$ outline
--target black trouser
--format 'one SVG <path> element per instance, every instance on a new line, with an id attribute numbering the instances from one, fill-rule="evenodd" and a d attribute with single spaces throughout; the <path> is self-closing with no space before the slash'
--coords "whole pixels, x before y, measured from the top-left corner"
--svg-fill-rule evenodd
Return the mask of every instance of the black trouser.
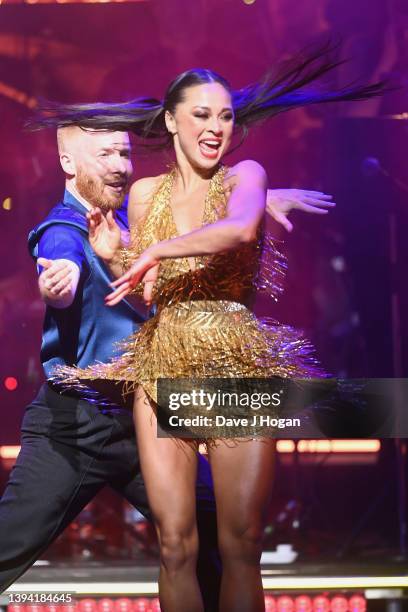
<path id="1" fill-rule="evenodd" d="M 121 494 L 145 516 L 150 517 L 144 484 L 141 476 L 131 411 L 124 409 L 102 410 L 91 402 L 57 393 L 45 383 L 34 401 L 26 409 L 22 426 L 21 450 L 0 503 L 0 594 L 34 563 L 65 528 L 104 486 L 108 485 Z M 198 565 L 198 575 L 207 610 L 216 610 L 220 579 L 220 564 L 217 549 L 215 505 L 208 463 L 201 456 L 197 484 L 197 516 L 200 539 L 200 551 Z"/>

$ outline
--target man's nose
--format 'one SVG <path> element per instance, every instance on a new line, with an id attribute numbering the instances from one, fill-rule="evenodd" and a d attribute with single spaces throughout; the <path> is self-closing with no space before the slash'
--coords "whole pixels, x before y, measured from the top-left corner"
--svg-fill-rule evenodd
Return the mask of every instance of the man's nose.
<path id="1" fill-rule="evenodd" d="M 131 166 L 130 160 L 119 155 L 113 158 L 111 168 L 112 171 L 117 172 L 123 174 L 128 174 L 130 170 Z"/>

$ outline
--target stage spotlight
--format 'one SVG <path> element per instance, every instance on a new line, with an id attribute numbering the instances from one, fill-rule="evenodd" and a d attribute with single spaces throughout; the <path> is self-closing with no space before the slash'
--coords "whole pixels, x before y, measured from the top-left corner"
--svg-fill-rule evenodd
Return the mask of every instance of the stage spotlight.
<path id="1" fill-rule="evenodd" d="M 243 0 L 243 2 L 247 5 L 251 5 L 255 3 L 255 0 Z"/>
<path id="2" fill-rule="evenodd" d="M 2 207 L 3 209 L 7 211 L 10 211 L 12 208 L 12 201 L 11 197 L 7 197 L 3 200 Z"/>
<path id="3" fill-rule="evenodd" d="M 18 382 L 16 378 L 11 376 L 5 378 L 4 383 L 5 388 L 9 391 L 14 391 L 16 390 L 18 386 Z"/>

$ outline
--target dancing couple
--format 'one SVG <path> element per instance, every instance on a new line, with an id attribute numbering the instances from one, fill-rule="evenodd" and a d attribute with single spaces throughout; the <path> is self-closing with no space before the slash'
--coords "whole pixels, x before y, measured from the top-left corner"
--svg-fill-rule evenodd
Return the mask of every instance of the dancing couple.
<path id="1" fill-rule="evenodd" d="M 90 245 L 112 277 L 114 290 L 106 297 L 106 315 L 99 311 L 97 316 L 118 317 L 134 291 L 142 295 L 147 305 L 155 305 L 155 314 L 123 342 L 121 355 L 111 359 L 88 359 L 84 368 L 77 355 L 65 354 L 63 364 L 50 360 L 50 376 L 64 385 L 97 381 L 124 382 L 126 391 L 134 394 L 133 414 L 142 473 L 160 545 L 159 599 L 164 612 L 200 612 L 205 609 L 196 573 L 199 547 L 196 510 L 197 448 L 194 440 L 157 438 L 157 382 L 159 378 L 292 377 L 314 377 L 322 374 L 307 340 L 289 326 L 270 325 L 257 319 L 251 310 L 255 290 L 260 287 L 275 296 L 280 289 L 275 274 L 280 259 L 272 241 L 266 237 L 263 227 L 267 195 L 266 171 L 255 161 L 244 160 L 229 168 L 221 164 L 235 133 L 281 112 L 301 105 L 342 100 L 360 100 L 382 92 L 381 84 L 317 92 L 309 86 L 337 65 L 324 53 L 314 53 L 286 68 L 284 72 L 235 92 L 224 78 L 211 70 L 195 69 L 181 74 L 170 84 L 162 102 L 147 97 L 120 104 L 52 105 L 45 107 L 32 126 L 55 126 L 66 141 L 80 129 L 91 139 L 107 134 L 131 132 L 164 148 L 174 148 L 175 166 L 163 175 L 139 180 L 130 188 L 128 212 L 130 237 L 125 236 L 110 206 L 104 206 L 104 194 L 95 190 L 78 170 L 68 145 L 60 156 L 65 175 L 75 177 L 74 188 L 87 194 Z M 215 493 L 219 549 L 223 567 L 218 609 L 241 612 L 265 610 L 260 569 L 263 523 L 270 496 L 274 459 L 274 441 L 265 436 L 229 444 L 213 438 L 207 445 Z M 42 272 L 46 290 L 58 298 L 69 330 L 69 310 L 75 302 L 78 290 L 86 280 L 80 258 L 51 280 L 46 269 Z M 113 142 L 95 155 L 95 165 L 109 164 L 112 156 L 126 166 L 129 147 Z M 126 186 L 118 170 L 103 187 L 106 198 L 120 202 Z M 265 252 L 271 263 L 269 281 L 260 268 Z M 318 195 L 310 194 L 310 205 L 320 206 Z M 52 261 L 39 257 L 38 264 L 51 268 Z M 109 335 L 95 338 L 95 343 L 109 343 Z M 91 302 L 95 298 L 90 293 L 83 297 Z M 97 322 L 90 318 L 88 331 Z"/>

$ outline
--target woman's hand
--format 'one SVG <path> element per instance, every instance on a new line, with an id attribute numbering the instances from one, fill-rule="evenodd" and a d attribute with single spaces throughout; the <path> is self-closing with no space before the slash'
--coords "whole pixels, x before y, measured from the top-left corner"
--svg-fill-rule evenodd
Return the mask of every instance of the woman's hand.
<path id="1" fill-rule="evenodd" d="M 152 298 L 153 286 L 157 279 L 159 270 L 159 260 L 155 258 L 148 248 L 135 262 L 131 267 L 128 272 L 123 275 L 110 285 L 116 289 L 105 298 L 106 305 L 113 306 L 120 302 L 125 296 L 129 294 L 136 285 L 140 282 L 144 282 L 144 300 L 149 306 Z"/>
<path id="2" fill-rule="evenodd" d="M 105 216 L 99 208 L 92 208 L 87 215 L 89 230 L 89 242 L 96 255 L 106 262 L 110 262 L 114 259 L 122 245 L 121 240 L 121 231 L 119 226 L 115 220 L 112 212 L 110 209 Z"/>
<path id="3" fill-rule="evenodd" d="M 277 189 L 277 190 L 267 190 L 267 204 L 266 209 L 269 215 L 289 232 L 293 231 L 293 225 L 287 218 L 289 213 L 295 209 L 314 214 L 327 214 L 330 208 L 334 207 L 335 203 L 331 201 L 333 196 L 317 191 L 311 191 L 299 189 Z"/>

